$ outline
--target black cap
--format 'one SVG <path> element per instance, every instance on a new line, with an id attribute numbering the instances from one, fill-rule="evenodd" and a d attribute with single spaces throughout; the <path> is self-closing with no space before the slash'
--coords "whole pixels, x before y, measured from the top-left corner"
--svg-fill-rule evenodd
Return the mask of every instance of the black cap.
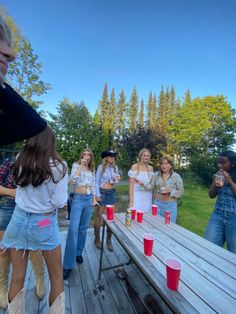
<path id="1" fill-rule="evenodd" d="M 101 154 L 101 158 L 104 158 L 109 156 L 110 157 L 116 157 L 117 153 L 112 150 L 105 150 L 107 151 L 103 151 Z"/>

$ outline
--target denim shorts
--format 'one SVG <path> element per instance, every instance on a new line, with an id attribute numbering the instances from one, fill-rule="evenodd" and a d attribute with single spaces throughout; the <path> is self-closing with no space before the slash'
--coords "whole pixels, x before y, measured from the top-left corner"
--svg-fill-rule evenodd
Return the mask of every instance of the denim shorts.
<path id="1" fill-rule="evenodd" d="M 57 218 L 57 211 L 55 210 L 50 214 L 40 214 L 30 213 L 25 211 L 21 209 L 16 205 L 15 209 L 13 213 L 12 218 L 4 234 L 0 247 L 4 249 L 6 248 L 10 248 L 30 250 L 52 250 L 56 248 L 61 242 L 60 237 Z"/>
<path id="2" fill-rule="evenodd" d="M 106 189 L 100 188 L 99 191 L 100 189 L 101 200 L 100 204 L 103 206 L 110 205 L 114 205 L 116 202 L 116 190 L 114 189 Z"/>
<path id="3" fill-rule="evenodd" d="M 15 201 L 13 198 L 5 196 L 0 196 L 0 231 L 5 231 L 9 223 L 13 213 L 15 206 Z"/>

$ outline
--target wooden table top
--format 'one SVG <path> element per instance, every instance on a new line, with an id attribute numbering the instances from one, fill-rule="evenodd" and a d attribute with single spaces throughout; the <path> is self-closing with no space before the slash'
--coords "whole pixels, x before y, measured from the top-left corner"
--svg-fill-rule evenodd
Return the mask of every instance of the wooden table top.
<path id="1" fill-rule="evenodd" d="M 142 224 L 132 221 L 132 226 L 125 226 L 125 213 L 116 213 L 113 221 L 107 221 L 105 215 L 103 215 L 105 222 L 110 228 L 120 243 L 131 257 L 139 268 L 155 289 L 173 311 L 177 313 L 232 313 L 236 312 L 236 255 L 214 244 L 176 224 L 165 225 L 163 217 L 159 216 L 153 216 L 149 213 L 144 213 L 144 220 Z M 164 263 L 165 257 L 174 257 L 179 259 L 183 264 L 178 291 L 173 291 L 167 288 L 166 283 L 166 268 Z M 153 255 L 150 257 L 143 255 L 143 233 L 152 233 L 155 237 Z"/>

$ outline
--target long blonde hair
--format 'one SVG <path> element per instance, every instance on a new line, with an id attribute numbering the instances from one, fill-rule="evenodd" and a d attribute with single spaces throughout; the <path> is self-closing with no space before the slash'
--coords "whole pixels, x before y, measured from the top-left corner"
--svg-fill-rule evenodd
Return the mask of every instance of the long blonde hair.
<path id="1" fill-rule="evenodd" d="M 104 173 L 107 166 L 107 159 L 106 158 L 108 157 L 104 157 L 103 159 L 102 166 L 102 173 Z M 115 161 L 115 157 L 114 159 L 114 161 L 111 166 L 111 167 L 115 169 L 117 168 Z"/>
<path id="2" fill-rule="evenodd" d="M 146 152 L 150 154 L 150 158 L 151 157 L 151 153 L 148 149 L 144 148 L 140 150 L 138 154 L 137 163 L 137 174 L 138 174 L 140 170 L 139 171 L 141 163 L 141 159 L 142 155 Z M 148 163 L 146 166 L 148 174 L 148 176 L 150 171 L 148 165 Z"/>

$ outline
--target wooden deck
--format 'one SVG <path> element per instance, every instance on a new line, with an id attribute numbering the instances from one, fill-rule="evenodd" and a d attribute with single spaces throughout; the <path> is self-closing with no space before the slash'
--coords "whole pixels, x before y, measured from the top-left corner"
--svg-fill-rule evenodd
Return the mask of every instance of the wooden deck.
<path id="1" fill-rule="evenodd" d="M 135 313 L 159 313 L 163 312 L 167 313 L 171 312 L 165 306 L 144 278 L 136 267 L 132 264 L 124 267 L 125 272 L 119 272 L 122 268 L 115 270 L 110 270 L 103 272 L 100 282 L 98 282 L 98 272 L 100 251 L 96 249 L 93 243 L 93 230 L 89 229 L 87 238 L 85 251 L 83 255 L 84 259 L 84 263 L 77 266 L 76 270 L 73 270 L 68 280 L 64 282 L 65 284 L 66 314 L 77 314 L 124 313 L 130 314 Z M 26 297 L 26 314 L 48 314 L 47 305 L 48 293 L 43 300 L 39 301 L 36 295 L 35 288 L 35 279 L 29 262 L 25 283 Z M 103 266 L 110 266 L 128 261 L 128 257 L 113 236 L 114 252 L 109 252 L 105 247 L 105 253 L 103 259 Z M 148 302 L 153 295 L 162 307 L 159 311 L 157 306 L 155 311 L 148 310 Z M 62 248 L 64 252 L 67 231 L 61 231 L 62 243 Z M 49 281 L 47 273 L 45 275 L 45 281 L 47 288 L 49 292 Z M 126 273 L 128 276 L 129 280 L 128 282 L 120 277 Z M 8 311 L 0 310 L 0 314 L 8 314 Z M 130 295 L 128 291 L 131 291 Z"/>

